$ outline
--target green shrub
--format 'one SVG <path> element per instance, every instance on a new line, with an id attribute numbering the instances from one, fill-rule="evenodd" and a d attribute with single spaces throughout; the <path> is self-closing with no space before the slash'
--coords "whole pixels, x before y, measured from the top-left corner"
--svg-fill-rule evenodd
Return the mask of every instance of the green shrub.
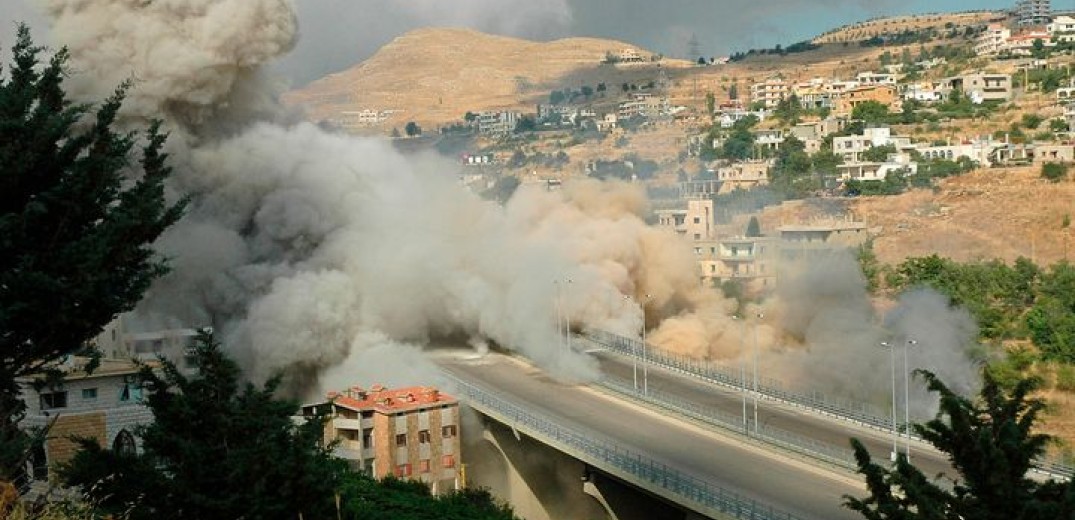
<path id="1" fill-rule="evenodd" d="M 1057 182 L 1066 179 L 1068 166 L 1061 163 L 1046 163 L 1042 165 L 1041 177 L 1042 177 L 1052 182 Z"/>

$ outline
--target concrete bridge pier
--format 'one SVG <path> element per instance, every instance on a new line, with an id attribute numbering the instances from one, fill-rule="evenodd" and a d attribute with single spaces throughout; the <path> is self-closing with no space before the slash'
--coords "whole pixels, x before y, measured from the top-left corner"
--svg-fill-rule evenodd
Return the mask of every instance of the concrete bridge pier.
<path id="1" fill-rule="evenodd" d="M 467 470 L 468 485 L 488 487 L 495 496 L 512 504 L 516 514 L 527 520 L 592 520 L 599 519 L 622 520 L 639 520 L 659 518 L 674 520 L 693 518 L 686 516 L 684 511 L 641 490 L 634 488 L 589 467 L 582 462 L 553 448 L 520 434 L 510 426 L 482 417 L 481 439 L 465 448 L 469 460 Z"/>
<path id="2" fill-rule="evenodd" d="M 588 468 L 584 478 L 583 488 L 585 493 L 591 496 L 601 505 L 611 520 L 645 520 L 657 518 L 675 520 L 702 520 L 703 517 L 698 516 L 674 506 L 647 493 L 627 485 L 596 470 Z"/>

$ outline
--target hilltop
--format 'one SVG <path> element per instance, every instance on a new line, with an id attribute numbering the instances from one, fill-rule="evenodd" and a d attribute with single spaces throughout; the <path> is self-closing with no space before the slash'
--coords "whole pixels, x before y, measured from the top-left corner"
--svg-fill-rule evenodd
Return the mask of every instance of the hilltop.
<path id="1" fill-rule="evenodd" d="M 826 32 L 813 39 L 813 43 L 821 44 L 863 41 L 873 37 L 884 35 L 893 35 L 909 31 L 935 30 L 939 32 L 955 30 L 961 31 L 968 27 L 976 26 L 1005 18 L 1003 14 L 989 11 L 969 11 L 958 13 L 938 13 L 919 15 L 884 17 L 843 26 Z"/>
<path id="2" fill-rule="evenodd" d="M 567 76 L 600 69 L 613 79 L 632 76 L 640 71 L 657 67 L 657 63 L 646 63 L 627 69 L 600 64 L 609 52 L 618 53 L 624 49 L 632 49 L 642 56 L 649 57 L 655 54 L 634 45 L 613 40 L 590 38 L 569 38 L 546 42 L 537 42 L 455 28 L 426 28 L 408 32 L 394 39 L 371 57 L 355 67 L 328 76 L 284 96 L 285 103 L 302 106 L 313 120 L 333 119 L 342 111 L 372 110 L 379 111 L 400 111 L 384 123 L 384 128 L 401 127 L 408 121 L 415 121 L 424 127 L 460 119 L 465 112 L 489 109 L 533 109 L 533 104 L 547 98 L 549 91 L 559 86 Z M 689 63 L 668 59 L 659 61 L 661 67 L 686 67 Z"/>

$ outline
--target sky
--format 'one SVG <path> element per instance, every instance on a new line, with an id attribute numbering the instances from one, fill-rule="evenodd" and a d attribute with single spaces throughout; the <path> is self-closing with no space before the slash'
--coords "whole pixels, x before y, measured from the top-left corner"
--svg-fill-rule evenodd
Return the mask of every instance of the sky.
<path id="1" fill-rule="evenodd" d="M 300 39 L 294 50 L 274 67 L 286 83 L 296 88 L 327 74 L 351 67 L 372 55 L 380 47 L 408 30 L 429 26 L 468 27 L 491 33 L 541 40 L 573 36 L 589 36 L 622 40 L 671 57 L 687 57 L 689 39 L 696 37 L 701 55 L 719 56 L 746 49 L 794 43 L 840 25 L 879 16 L 984 9 L 1003 9 L 1014 5 L 1014 0 L 561 0 L 293 0 L 300 24 Z M 27 21 L 38 35 L 47 33 L 47 24 L 36 8 L 37 0 L 1 0 L 0 27 L 9 28 L 18 20 Z M 1075 9 L 1075 0 L 1052 0 L 1055 9 Z M 0 32 L 0 47 L 9 47 L 12 31 Z"/>

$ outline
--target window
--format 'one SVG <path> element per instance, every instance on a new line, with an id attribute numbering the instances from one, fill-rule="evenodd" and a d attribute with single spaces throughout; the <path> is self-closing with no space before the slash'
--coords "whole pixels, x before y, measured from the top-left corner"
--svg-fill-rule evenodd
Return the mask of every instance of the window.
<path id="1" fill-rule="evenodd" d="M 447 438 L 453 437 L 457 435 L 457 426 L 453 425 L 442 426 L 442 437 Z"/>
<path id="2" fill-rule="evenodd" d="M 699 224 L 700 223 L 700 219 L 699 217 L 695 217 L 694 216 L 693 221 L 695 224 Z"/>
<path id="3" fill-rule="evenodd" d="M 142 388 L 132 383 L 126 383 L 121 390 L 119 401 L 123 402 L 136 401 L 141 401 L 142 397 Z"/>
<path id="4" fill-rule="evenodd" d="M 372 419 L 373 415 L 373 411 L 363 411 L 361 414 L 362 419 Z"/>
<path id="5" fill-rule="evenodd" d="M 362 446 L 365 448 L 372 448 L 373 439 L 372 434 L 372 428 L 367 428 L 362 430 Z"/>
<path id="6" fill-rule="evenodd" d="M 57 392 L 44 393 L 40 394 L 41 400 L 41 409 L 67 408 L 67 391 L 59 391 Z"/>
<path id="7" fill-rule="evenodd" d="M 396 471 L 395 473 L 397 477 L 404 477 L 412 475 L 412 464 L 401 464 L 396 466 Z"/>
<path id="8" fill-rule="evenodd" d="M 420 473 L 429 473 L 430 471 L 430 460 L 428 459 L 422 459 L 419 464 L 420 468 Z"/>
<path id="9" fill-rule="evenodd" d="M 119 432 L 113 443 L 112 450 L 122 456 L 132 456 L 136 454 L 136 445 L 132 434 L 124 429 Z"/>
<path id="10" fill-rule="evenodd" d="M 454 455 L 444 455 L 442 458 L 442 466 L 445 468 L 454 468 L 455 464 Z"/>
<path id="11" fill-rule="evenodd" d="M 405 447 L 407 444 L 407 438 L 406 434 L 397 434 L 396 437 L 396 446 L 399 447 Z"/>
<path id="12" fill-rule="evenodd" d="M 419 443 L 429 443 L 431 439 L 429 430 L 420 430 L 419 433 Z"/>

